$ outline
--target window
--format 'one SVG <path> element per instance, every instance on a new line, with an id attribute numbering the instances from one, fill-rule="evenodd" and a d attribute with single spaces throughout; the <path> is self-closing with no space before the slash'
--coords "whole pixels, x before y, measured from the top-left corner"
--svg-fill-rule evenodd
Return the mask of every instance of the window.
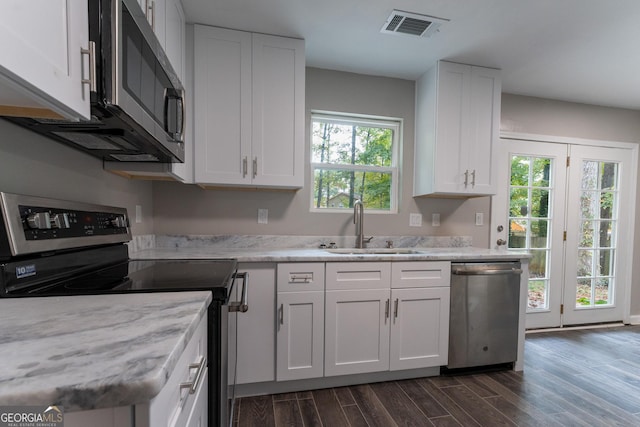
<path id="1" fill-rule="evenodd" d="M 402 121 L 398 119 L 364 116 L 349 116 L 336 113 L 312 113 L 311 166 L 313 189 L 311 196 L 311 211 L 339 211 L 352 209 L 355 200 L 362 200 L 365 210 L 372 212 L 397 213 L 398 168 L 397 163 Z"/>

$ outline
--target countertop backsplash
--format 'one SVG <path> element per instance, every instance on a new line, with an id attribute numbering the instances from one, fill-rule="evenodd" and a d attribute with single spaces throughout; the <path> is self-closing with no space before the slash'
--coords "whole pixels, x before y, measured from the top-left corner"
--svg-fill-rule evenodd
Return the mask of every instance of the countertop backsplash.
<path id="1" fill-rule="evenodd" d="M 205 248 L 254 249 L 318 249 L 322 243 L 328 246 L 333 242 L 339 248 L 355 248 L 355 236 L 304 236 L 282 235 L 160 235 L 156 236 L 135 236 L 130 246 L 133 251 L 152 248 Z M 472 238 L 467 236 L 376 236 L 367 244 L 367 248 L 386 248 L 388 241 L 392 242 L 393 247 L 400 248 L 421 247 L 426 248 L 459 248 L 472 246 Z"/>

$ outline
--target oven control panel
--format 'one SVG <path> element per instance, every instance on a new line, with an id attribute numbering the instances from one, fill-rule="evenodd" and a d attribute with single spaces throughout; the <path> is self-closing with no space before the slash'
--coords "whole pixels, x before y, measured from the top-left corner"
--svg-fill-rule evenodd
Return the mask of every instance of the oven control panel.
<path id="1" fill-rule="evenodd" d="M 34 206 L 26 206 L 20 205 L 19 210 L 26 240 L 49 239 L 75 237 L 99 235 L 127 234 L 128 222 L 126 215 L 107 212 L 101 212 L 51 208 Z"/>
<path id="2" fill-rule="evenodd" d="M 101 245 L 120 244 L 131 240 L 130 226 L 127 212 L 125 208 L 39 197 L 0 192 L 0 260 L 27 254 L 47 254 L 61 250 L 75 249 Z"/>

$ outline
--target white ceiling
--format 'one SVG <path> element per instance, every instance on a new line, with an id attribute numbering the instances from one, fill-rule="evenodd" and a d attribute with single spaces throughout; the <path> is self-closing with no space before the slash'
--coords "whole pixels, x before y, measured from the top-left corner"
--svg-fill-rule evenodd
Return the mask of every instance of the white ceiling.
<path id="1" fill-rule="evenodd" d="M 503 92 L 640 110 L 640 0 L 182 0 L 188 22 L 306 39 L 307 66 L 414 80 L 440 59 L 502 69 Z M 381 34 L 380 29 L 393 9 L 450 19 L 431 38 Z"/>

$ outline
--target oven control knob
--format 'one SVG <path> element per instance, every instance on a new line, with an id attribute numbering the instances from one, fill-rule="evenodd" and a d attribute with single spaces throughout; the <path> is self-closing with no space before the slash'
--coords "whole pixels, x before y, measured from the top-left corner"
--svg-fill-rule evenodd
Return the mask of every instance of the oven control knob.
<path id="1" fill-rule="evenodd" d="M 128 226 L 126 218 L 123 216 L 118 216 L 110 220 L 110 222 L 113 227 L 120 228 L 125 228 Z"/>
<path id="2" fill-rule="evenodd" d="M 66 213 L 57 213 L 52 216 L 51 221 L 51 227 L 54 228 L 62 229 L 66 229 L 70 228 L 69 217 L 70 216 Z"/>
<path id="3" fill-rule="evenodd" d="M 48 212 L 39 212 L 35 213 L 29 214 L 26 220 L 29 228 L 34 229 L 51 229 L 51 223 L 50 216 Z"/>

